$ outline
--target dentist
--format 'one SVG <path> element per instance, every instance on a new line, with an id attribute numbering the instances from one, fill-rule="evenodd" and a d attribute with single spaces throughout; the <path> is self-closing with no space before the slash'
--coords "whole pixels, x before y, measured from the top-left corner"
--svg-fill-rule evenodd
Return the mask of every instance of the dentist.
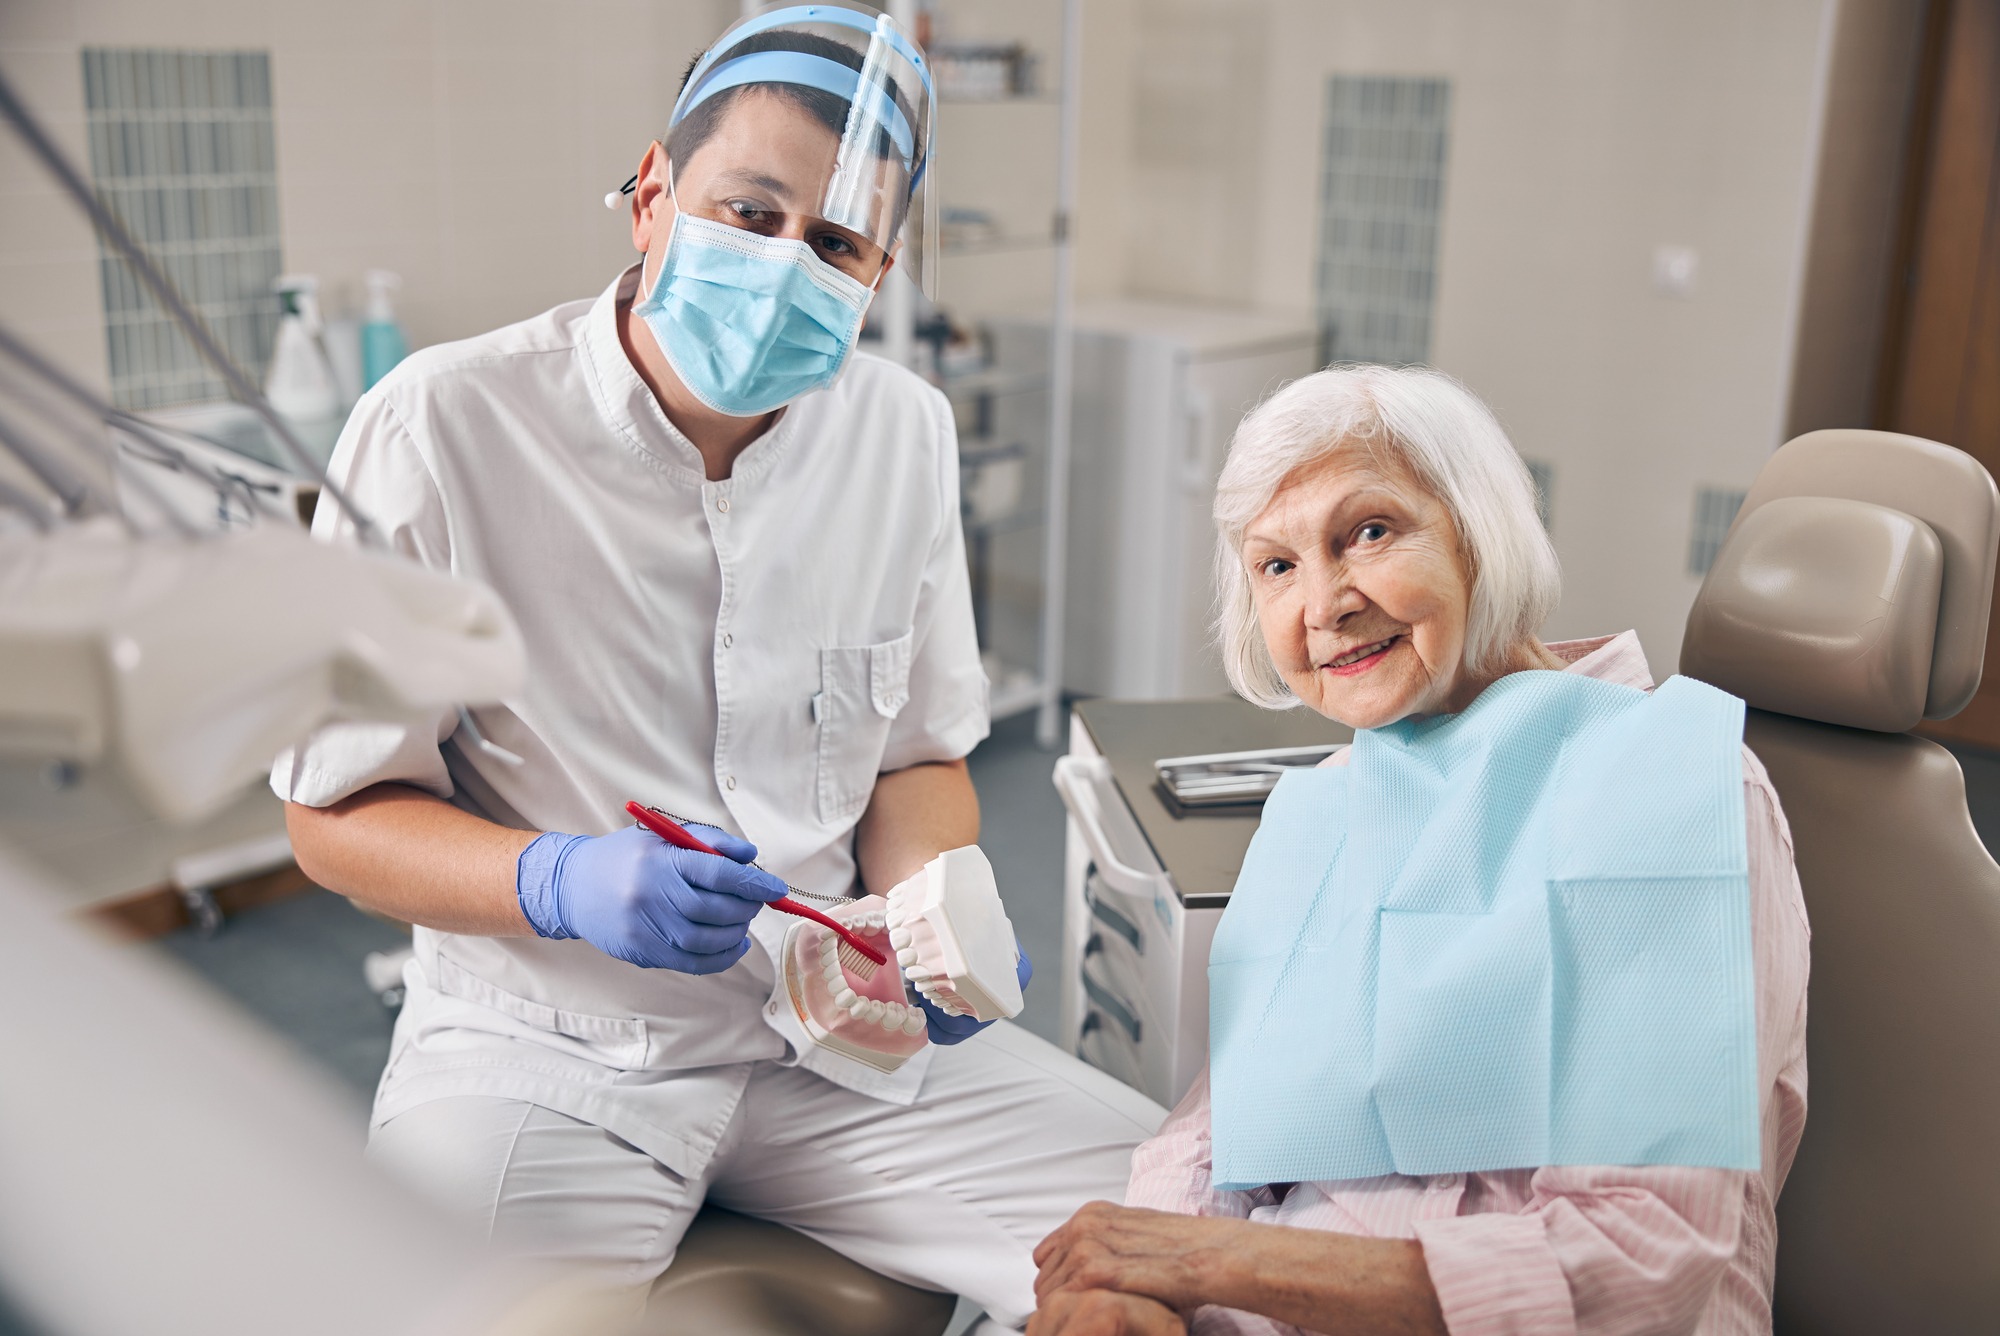
<path id="1" fill-rule="evenodd" d="M 932 1046 L 889 1075 L 812 1045 L 774 995 L 783 920 L 757 911 L 789 881 L 822 900 L 892 888 L 940 852 L 977 839 L 979 811 L 963 758 L 988 731 L 987 692 L 970 613 L 952 416 L 944 397 L 902 368 L 853 350 L 866 307 L 894 264 L 931 280 L 930 76 L 921 54 L 890 19 L 818 4 L 739 21 L 689 70 L 665 141 L 649 146 L 633 183 L 632 237 L 644 258 L 600 294 L 492 333 L 417 353 L 357 405 L 331 469 L 406 555 L 490 583 L 513 608 L 530 650 L 530 683 L 522 697 L 476 712 L 484 742 L 446 715 L 326 727 L 273 765 L 300 864 L 321 884 L 417 926 L 406 1002 L 372 1114 L 371 1153 L 526 1252 L 578 1262 L 637 1297 L 666 1266 L 704 1199 L 791 1226 L 892 1277 L 972 1298 L 1000 1325 L 1020 1326 L 1033 1308 L 1033 1247 L 1086 1199 L 1119 1195 L 1132 1150 L 1161 1112 L 1118 1084 L 1007 1024 L 963 1044 L 974 1024 L 926 1010 Z M 628 797 L 716 822 L 696 830 L 728 858 L 674 851 L 621 818 Z M 315 530 L 332 542 L 356 537 L 331 507 Z"/>

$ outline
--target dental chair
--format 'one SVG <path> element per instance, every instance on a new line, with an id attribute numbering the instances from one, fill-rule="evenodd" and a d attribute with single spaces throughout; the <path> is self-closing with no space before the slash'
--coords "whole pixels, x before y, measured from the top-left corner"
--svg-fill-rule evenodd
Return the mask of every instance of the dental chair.
<path id="1" fill-rule="evenodd" d="M 674 1262 L 652 1287 L 644 1321 L 634 1330 L 647 1336 L 886 1336 L 937 1336 L 947 1328 L 955 1307 L 955 1298 L 893 1281 L 786 1227 L 709 1206 L 700 1212 L 679 1248 Z"/>
<path id="2" fill-rule="evenodd" d="M 1680 669 L 1748 701 L 1747 743 L 1767 767 L 1790 823 L 1812 934 L 1808 1021 L 1808 1118 L 1779 1206 L 1775 1325 L 1778 1336 L 2000 1333 L 2000 871 L 1971 826 L 1960 767 L 1947 751 L 1907 730 L 1962 709 L 1978 686 L 1988 635 L 2000 499 L 1986 470 L 1962 452 L 1914 437 L 1844 429 L 1814 432 L 1783 446 L 1754 483 L 1689 616 Z"/>

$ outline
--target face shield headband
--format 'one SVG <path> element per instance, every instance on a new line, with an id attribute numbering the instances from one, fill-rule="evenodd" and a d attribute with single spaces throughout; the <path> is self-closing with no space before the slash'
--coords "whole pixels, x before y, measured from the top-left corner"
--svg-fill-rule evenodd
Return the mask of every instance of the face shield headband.
<path id="1" fill-rule="evenodd" d="M 817 216 L 897 255 L 905 270 L 928 293 L 934 293 L 936 232 L 929 167 L 931 128 L 935 118 L 935 92 L 926 58 L 890 18 L 835 6 L 790 6 L 740 22 L 725 33 L 694 67 L 674 108 L 667 137 L 697 108 L 724 92 L 762 85 L 788 85 L 829 95 L 847 106 L 834 168 L 817 201 Z M 816 51 L 784 48 L 742 50 L 756 39 L 781 42 L 790 33 L 822 47 L 844 46 L 858 63 L 858 68 Z M 899 89 L 922 90 L 919 104 L 906 104 L 896 93 Z"/>

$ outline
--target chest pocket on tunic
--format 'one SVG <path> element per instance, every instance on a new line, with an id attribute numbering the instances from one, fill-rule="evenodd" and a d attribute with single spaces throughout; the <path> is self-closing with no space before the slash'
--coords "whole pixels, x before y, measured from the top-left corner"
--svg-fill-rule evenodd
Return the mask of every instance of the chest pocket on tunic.
<path id="1" fill-rule="evenodd" d="M 820 687 L 812 702 L 818 733 L 817 756 L 817 813 L 824 824 L 841 824 L 856 818 L 865 808 L 873 790 L 893 721 L 908 701 L 913 633 L 875 645 L 824 649 L 820 653 Z"/>

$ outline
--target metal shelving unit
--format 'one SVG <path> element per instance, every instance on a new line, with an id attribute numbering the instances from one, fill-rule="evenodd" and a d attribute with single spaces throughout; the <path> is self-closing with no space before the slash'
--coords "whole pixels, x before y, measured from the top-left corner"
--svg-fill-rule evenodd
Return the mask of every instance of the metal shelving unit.
<path id="1" fill-rule="evenodd" d="M 1055 109 L 1054 205 L 1046 230 L 1008 226 L 989 237 L 942 244 L 946 265 L 980 257 L 985 263 L 1005 263 L 1008 257 L 1040 257 L 1050 268 L 1047 369 L 994 366 L 937 379 L 961 416 L 961 455 L 975 484 L 995 465 L 1040 474 L 1040 505 L 1023 495 L 1007 514 L 981 514 L 977 485 L 967 485 L 966 532 L 983 651 L 995 618 L 994 549 L 1001 541 L 1040 530 L 1039 606 L 1032 663 L 989 659 L 994 718 L 1036 711 L 1039 743 L 1052 749 L 1062 741 L 1062 675 L 1072 398 L 1071 361 L 1074 279 L 1071 237 L 1075 202 L 1080 103 L 1081 0 L 1052 0 L 1050 7 L 1059 18 L 1050 87 L 995 96 L 943 97 L 940 115 L 977 109 L 978 117 L 1013 117 Z M 914 288 L 904 282 L 887 294 L 884 353 L 915 365 Z M 993 430 L 995 401 L 1028 394 L 1046 397 L 1039 439 L 1031 443 Z M 947 207 L 952 203 L 953 147 L 944 137 L 940 184 Z M 888 11 L 915 30 L 918 0 L 889 0 Z M 946 267 L 943 297 L 950 304 L 952 267 Z"/>

